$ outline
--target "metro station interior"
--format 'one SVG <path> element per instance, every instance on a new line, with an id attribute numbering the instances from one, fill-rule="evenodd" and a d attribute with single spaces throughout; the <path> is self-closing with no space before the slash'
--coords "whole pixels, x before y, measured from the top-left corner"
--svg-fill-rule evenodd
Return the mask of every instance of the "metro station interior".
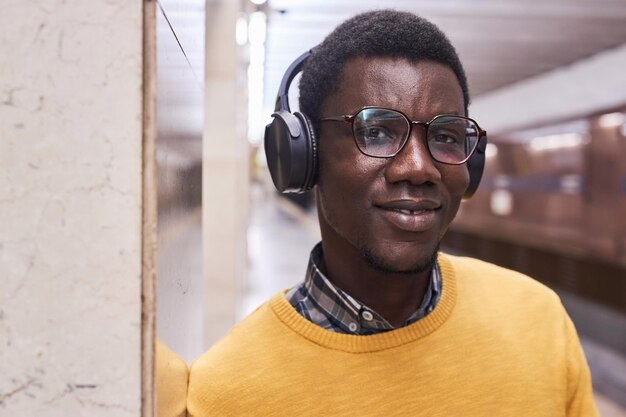
<path id="1" fill-rule="evenodd" d="M 384 6 L 411 11 L 437 24 L 455 45 L 468 77 L 472 101 L 468 111 L 489 133 L 484 176 L 475 195 L 463 203 L 442 244 L 443 252 L 481 259 L 527 274 L 556 291 L 576 327 L 591 370 L 596 403 L 603 417 L 626 417 L 626 173 L 626 2 L 621 0 L 481 1 L 449 0 L 391 0 Z M 264 152 L 263 135 L 274 108 L 278 86 L 287 67 L 298 55 L 320 43 L 335 26 L 356 13 L 382 7 L 374 0 L 347 1 L 225 0 L 157 0 L 154 6 L 156 138 L 155 161 L 156 197 L 155 337 L 189 366 L 230 328 L 279 291 L 292 287 L 303 280 L 310 251 L 320 238 L 314 193 L 279 195 L 271 181 Z M 0 239 L 1 275 L 20 269 L 12 266 L 11 241 L 17 240 L 7 225 Z M 9 382 L 0 385 L 0 413 L 17 409 L 18 393 Z M 0 341 L 3 315 L 11 317 L 10 291 L 0 297 Z M 0 216 L 5 201 L 18 198 L 0 189 Z M 298 90 L 292 87 L 289 100 L 297 104 Z M 6 288 L 18 288 L 17 274 Z M 3 359 L 0 374 L 11 366 Z"/>

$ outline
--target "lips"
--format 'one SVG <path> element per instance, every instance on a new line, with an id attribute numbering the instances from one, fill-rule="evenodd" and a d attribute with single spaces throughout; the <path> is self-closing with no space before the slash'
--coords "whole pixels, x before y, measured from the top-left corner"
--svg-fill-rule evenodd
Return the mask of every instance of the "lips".
<path id="1" fill-rule="evenodd" d="M 435 226 L 441 209 L 441 203 L 435 200 L 427 199 L 401 199 L 382 202 L 374 205 L 379 211 L 383 218 L 393 226 L 402 230 L 412 232 L 423 232 L 428 230 Z"/>

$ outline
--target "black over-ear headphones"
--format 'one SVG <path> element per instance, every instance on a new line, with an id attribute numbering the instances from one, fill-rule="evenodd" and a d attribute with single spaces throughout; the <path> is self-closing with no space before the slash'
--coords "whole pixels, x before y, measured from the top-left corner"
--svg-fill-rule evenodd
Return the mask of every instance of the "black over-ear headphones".
<path id="1" fill-rule="evenodd" d="M 302 193 L 311 189 L 315 184 L 318 171 L 318 141 L 311 121 L 306 114 L 299 112 L 291 113 L 288 98 L 288 92 L 292 81 L 301 70 L 305 62 L 313 51 L 309 50 L 296 59 L 287 69 L 282 79 L 279 89 L 272 121 L 265 129 L 264 145 L 269 170 L 274 184 L 278 191 L 285 193 Z M 488 137 L 484 136 L 479 139 L 478 146 L 471 158 L 466 162 L 470 178 L 469 185 L 464 195 L 465 200 L 470 198 L 475 192 L 479 185 L 483 173 L 485 162 L 485 151 Z"/>

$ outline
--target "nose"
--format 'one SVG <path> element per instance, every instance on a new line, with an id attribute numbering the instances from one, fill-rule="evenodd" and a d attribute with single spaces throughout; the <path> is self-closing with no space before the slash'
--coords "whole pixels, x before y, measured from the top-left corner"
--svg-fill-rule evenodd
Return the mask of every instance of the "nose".
<path id="1" fill-rule="evenodd" d="M 389 160 L 385 173 L 385 177 L 389 183 L 407 182 L 413 185 L 434 184 L 441 180 L 441 174 L 438 169 L 427 148 L 425 140 L 425 132 L 423 127 L 414 125 L 411 133 L 406 143 L 399 153 Z"/>

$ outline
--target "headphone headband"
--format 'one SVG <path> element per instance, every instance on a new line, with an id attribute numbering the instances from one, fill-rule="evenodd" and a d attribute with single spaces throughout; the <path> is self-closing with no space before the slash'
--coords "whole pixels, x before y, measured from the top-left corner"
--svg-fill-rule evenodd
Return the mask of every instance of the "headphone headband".
<path id="1" fill-rule="evenodd" d="M 288 96 L 289 88 L 294 78 L 300 71 L 305 62 L 313 52 L 312 48 L 299 56 L 287 69 L 282 79 L 280 84 L 275 106 L 275 113 L 283 110 L 290 113 L 290 108 L 288 100 Z"/>

